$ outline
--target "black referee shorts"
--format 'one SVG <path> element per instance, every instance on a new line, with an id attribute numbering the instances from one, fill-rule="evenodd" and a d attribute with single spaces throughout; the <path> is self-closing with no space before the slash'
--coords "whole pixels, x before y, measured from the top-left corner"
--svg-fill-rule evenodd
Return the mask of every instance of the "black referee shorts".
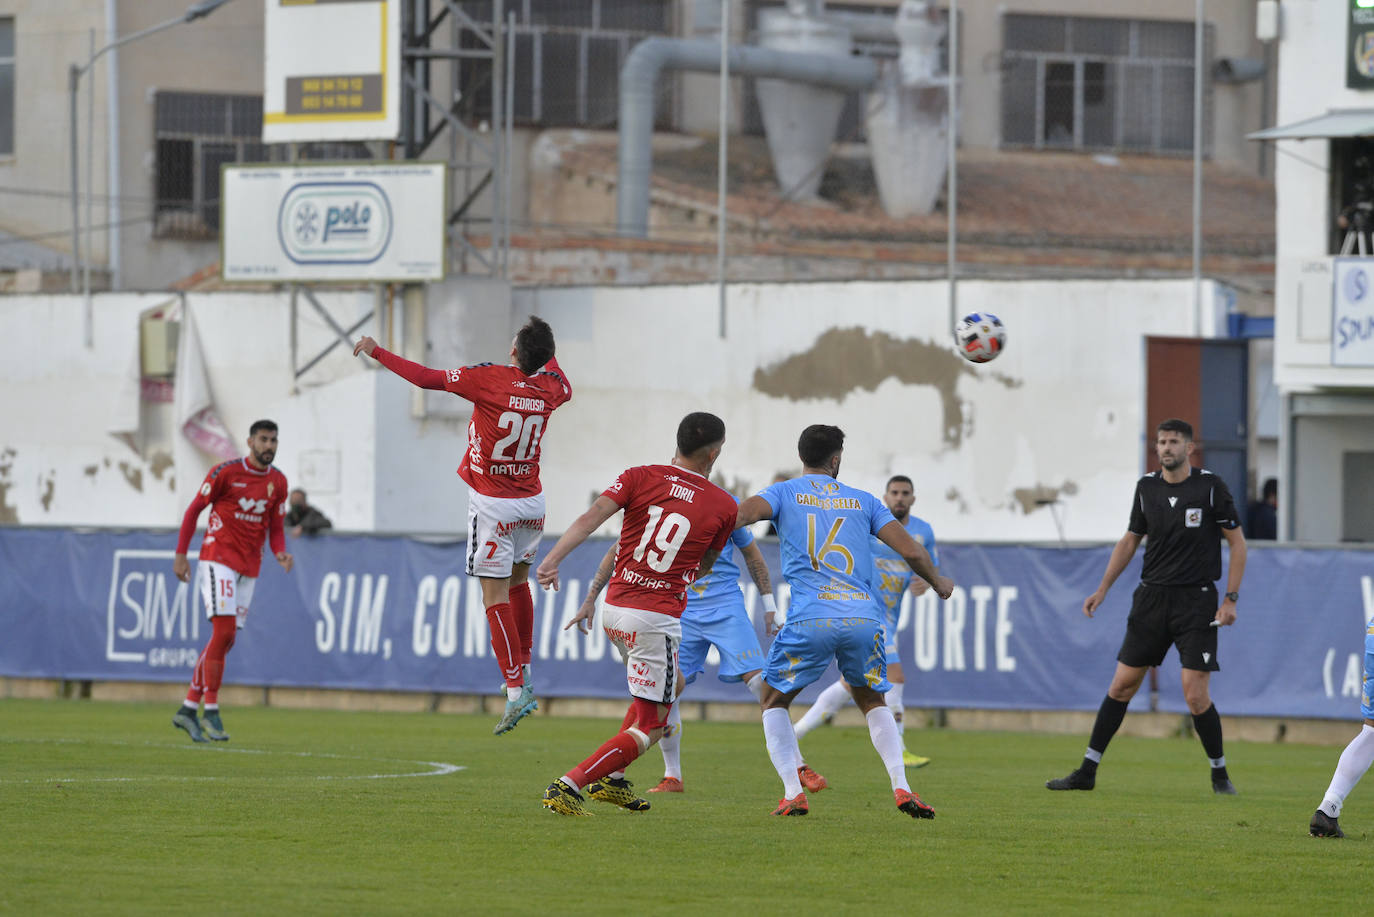
<path id="1" fill-rule="evenodd" d="M 1203 671 L 1220 671 L 1217 656 L 1217 628 L 1210 625 L 1219 606 L 1215 586 L 1155 586 L 1142 583 L 1135 590 L 1126 633 L 1117 658 L 1119 662 L 1132 667 L 1150 667 L 1160 665 L 1172 644 L 1177 646 L 1182 668 Z"/>

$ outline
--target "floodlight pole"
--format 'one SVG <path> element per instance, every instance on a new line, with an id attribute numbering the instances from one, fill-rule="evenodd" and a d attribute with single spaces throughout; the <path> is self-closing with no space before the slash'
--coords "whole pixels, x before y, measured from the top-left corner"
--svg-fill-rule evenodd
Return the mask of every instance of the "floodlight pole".
<path id="1" fill-rule="evenodd" d="M 188 23 L 211 14 L 229 0 L 200 0 L 188 8 L 182 15 L 121 37 L 91 52 L 84 64 L 72 64 L 69 68 L 69 114 L 71 211 L 72 223 L 72 258 L 70 276 L 72 293 L 82 289 L 82 268 L 84 264 L 80 243 L 81 226 L 79 208 L 80 191 L 78 157 L 78 95 L 80 80 L 106 52 L 181 24 Z M 93 343 L 93 332 L 90 312 L 89 287 L 89 270 L 85 274 L 87 304 L 86 329 L 86 344 L 89 348 Z"/>

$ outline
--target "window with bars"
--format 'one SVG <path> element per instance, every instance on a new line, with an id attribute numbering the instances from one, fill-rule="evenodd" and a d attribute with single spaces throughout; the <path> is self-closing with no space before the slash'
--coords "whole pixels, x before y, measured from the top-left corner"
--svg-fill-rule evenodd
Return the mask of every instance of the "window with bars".
<path id="1" fill-rule="evenodd" d="M 1183 22 L 1008 14 L 1003 19 L 1003 53 L 1001 107 L 1002 146 L 1023 148 L 1134 151 L 1162 153 L 1191 151 L 1193 143 L 1194 24 Z M 1204 75 L 1210 71 L 1212 28 L 1204 31 Z M 1204 117 L 1203 151 L 1210 152 L 1210 125 Z M 1210 78 L 1204 88 L 1204 116 L 1210 104 Z"/>
<path id="2" fill-rule="evenodd" d="M 619 71 L 631 49 L 644 38 L 672 34 L 673 2 L 666 0 L 507 0 L 504 9 L 515 14 L 515 78 L 513 110 L 516 123 L 556 126 L 611 127 L 618 121 Z M 490 63 L 470 59 L 462 64 L 460 74 L 465 119 L 474 121 L 491 117 Z M 474 21 L 486 25 L 492 21 L 491 2 L 465 3 L 464 10 Z M 480 48 L 479 38 L 466 31 L 459 40 L 464 48 Z M 670 116 L 670 106 L 659 105 L 660 121 Z"/>
<path id="3" fill-rule="evenodd" d="M 0 156 L 9 156 L 14 154 L 15 68 L 15 23 L 13 17 L 0 17 Z"/>
<path id="4" fill-rule="evenodd" d="M 154 237 L 207 240 L 218 238 L 220 223 L 220 193 L 221 167 L 228 164 L 281 161 L 289 160 L 289 145 L 268 145 L 261 142 L 262 96 L 160 91 L 155 95 L 155 178 Z M 299 160 L 365 159 L 371 157 L 366 145 L 355 143 L 322 143 L 300 145 L 297 150 Z"/>

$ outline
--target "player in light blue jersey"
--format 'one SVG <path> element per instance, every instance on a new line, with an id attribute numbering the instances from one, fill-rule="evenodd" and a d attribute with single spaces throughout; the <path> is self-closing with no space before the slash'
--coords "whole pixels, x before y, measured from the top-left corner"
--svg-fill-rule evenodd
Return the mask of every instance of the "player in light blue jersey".
<path id="1" fill-rule="evenodd" d="M 872 583 L 886 611 L 886 658 L 888 678 L 893 686 L 886 696 L 887 705 L 892 709 L 899 733 L 903 738 L 903 761 L 907 767 L 923 767 L 931 760 L 906 750 L 904 739 L 904 677 L 898 652 L 897 633 L 904 594 L 909 590 L 915 597 L 925 593 L 930 586 L 912 571 L 899 554 L 875 537 L 871 541 L 874 560 Z M 909 513 L 915 501 L 912 480 L 904 475 L 895 475 L 887 482 L 883 497 L 884 504 L 911 536 L 927 550 L 937 571 L 940 564 L 934 532 L 929 523 Z M 793 727 L 799 739 L 823 723 L 829 723 L 835 714 L 852 699 L 847 685 L 842 677 L 824 690 L 807 712 Z"/>
<path id="2" fill-rule="evenodd" d="M 686 686 L 705 670 L 706 658 L 712 644 L 720 654 L 718 678 L 726 682 L 743 682 L 754 697 L 761 701 L 765 687 L 761 675 L 763 656 L 755 629 L 747 613 L 735 552 L 737 548 L 758 590 L 765 615 L 765 633 L 771 636 L 776 632 L 776 607 L 767 565 L 749 529 L 737 527 L 708 574 L 700 576 L 687 588 L 687 602 L 681 618 L 679 699 Z M 664 756 L 664 778 L 648 792 L 683 792 L 681 761 L 681 704 L 673 703 L 662 738 L 658 744 Z M 613 573 L 616 544 L 611 545 L 588 588 L 579 616 L 590 620 L 595 611 L 595 601 Z"/>
<path id="3" fill-rule="evenodd" d="M 768 754 L 784 785 L 784 795 L 773 815 L 804 815 L 810 810 L 800 775 L 801 755 L 787 708 L 795 697 L 835 660 L 866 718 L 873 743 L 889 775 L 897 808 L 916 818 L 933 818 L 934 810 L 909 789 L 902 759 L 902 747 L 894 718 L 883 697 L 887 689 L 883 611 L 870 585 L 872 558 L 870 535 L 893 549 L 945 599 L 953 592 L 953 582 L 936 571 L 929 555 L 874 496 L 837 482 L 845 434 L 836 426 L 812 425 L 803 430 L 797 446 L 804 470 L 799 478 L 776 484 L 742 502 L 737 518 L 738 526 L 772 518 L 780 538 L 784 574 L 793 592 L 786 621 L 770 648 L 764 667 L 763 723 Z"/>

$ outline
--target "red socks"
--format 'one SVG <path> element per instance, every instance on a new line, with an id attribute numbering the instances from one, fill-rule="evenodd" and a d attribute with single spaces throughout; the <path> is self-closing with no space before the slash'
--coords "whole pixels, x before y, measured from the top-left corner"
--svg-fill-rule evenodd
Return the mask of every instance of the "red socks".
<path id="1" fill-rule="evenodd" d="M 520 639 L 513 609 L 511 603 L 502 603 L 490 606 L 486 609 L 490 630 L 491 645 L 496 659 L 501 668 L 503 678 L 508 687 L 518 687 L 523 685 L 520 657 Z"/>
<path id="2" fill-rule="evenodd" d="M 237 623 L 234 615 L 218 615 L 211 618 L 212 634 L 197 662 L 186 700 L 189 705 L 197 705 L 203 697 L 207 704 L 217 704 L 217 693 L 222 684 L 226 655 L 235 643 Z"/>
<path id="3" fill-rule="evenodd" d="M 519 663 L 530 664 L 533 634 L 534 604 L 529 584 L 527 580 L 509 591 L 509 602 L 514 615 L 515 623 L 519 636 Z"/>
<path id="4" fill-rule="evenodd" d="M 568 772 L 568 777 L 582 788 L 615 772 L 626 769 L 640 754 L 639 746 L 634 737 L 627 732 L 622 731 L 601 746 L 595 753 Z"/>

